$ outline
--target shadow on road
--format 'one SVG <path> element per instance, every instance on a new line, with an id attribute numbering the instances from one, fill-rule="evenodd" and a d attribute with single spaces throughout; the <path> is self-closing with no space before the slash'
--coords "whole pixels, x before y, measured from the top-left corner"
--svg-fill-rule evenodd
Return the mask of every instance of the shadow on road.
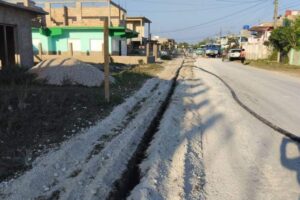
<path id="1" fill-rule="evenodd" d="M 284 167 L 297 173 L 297 179 L 299 186 L 300 184 L 300 144 L 297 143 L 287 138 L 283 138 L 280 148 L 280 155 L 281 163 Z M 289 145 L 296 145 L 298 149 L 299 153 L 297 156 L 298 157 L 291 157 L 288 155 L 288 151 L 289 147 L 292 147 Z"/>

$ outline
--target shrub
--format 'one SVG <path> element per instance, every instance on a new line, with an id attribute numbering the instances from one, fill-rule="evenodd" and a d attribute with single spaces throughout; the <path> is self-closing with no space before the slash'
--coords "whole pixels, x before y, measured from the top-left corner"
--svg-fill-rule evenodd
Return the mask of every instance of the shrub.
<path id="1" fill-rule="evenodd" d="M 143 60 L 141 59 L 138 60 L 139 65 L 144 65 L 145 64 Z"/>
<path id="2" fill-rule="evenodd" d="M 269 60 L 273 61 L 277 61 L 278 52 L 279 51 L 275 49 L 271 52 L 273 53 L 269 56 Z"/>
<path id="3" fill-rule="evenodd" d="M 36 75 L 34 74 L 29 73 L 27 69 L 15 66 L 16 67 L 7 67 L 1 70 L 0 71 L 0 84 L 3 85 L 10 85 L 14 84 L 16 85 L 31 84 L 38 83 L 38 81 L 36 79 Z"/>

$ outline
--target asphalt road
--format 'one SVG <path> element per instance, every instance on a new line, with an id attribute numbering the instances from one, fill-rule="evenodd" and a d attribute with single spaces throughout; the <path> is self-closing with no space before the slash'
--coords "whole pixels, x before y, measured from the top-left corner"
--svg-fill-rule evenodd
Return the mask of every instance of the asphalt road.
<path id="1" fill-rule="evenodd" d="M 243 65 L 236 62 L 223 62 L 219 59 L 200 59 L 201 63 L 200 65 L 206 69 L 213 72 L 218 75 L 230 85 L 235 91 L 243 102 L 257 113 L 270 121 L 274 124 L 296 135 L 300 136 L 300 78 L 280 73 L 281 72 L 274 72 Z"/>
<path id="2" fill-rule="evenodd" d="M 208 102 L 196 112 L 202 116 L 203 138 L 203 159 L 206 183 L 205 188 L 207 199 L 237 199 L 253 199 L 300 200 L 300 145 L 283 136 L 258 120 L 241 107 L 233 100 L 229 91 L 220 80 L 202 71 L 194 71 L 194 76 L 201 80 L 205 86 L 205 93 L 197 96 L 197 102 Z M 300 79 L 283 74 L 258 69 L 232 62 L 223 62 L 218 59 L 212 59 L 198 58 L 195 65 L 216 74 L 226 81 L 236 92 L 243 103 L 259 114 L 273 123 L 295 134 L 300 135 Z"/>

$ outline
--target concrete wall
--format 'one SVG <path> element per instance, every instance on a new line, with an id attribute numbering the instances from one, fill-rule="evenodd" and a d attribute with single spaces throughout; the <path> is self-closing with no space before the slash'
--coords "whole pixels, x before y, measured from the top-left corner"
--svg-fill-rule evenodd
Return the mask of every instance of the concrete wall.
<path id="1" fill-rule="evenodd" d="M 246 53 L 246 59 L 254 60 L 263 59 L 268 59 L 272 52 L 272 50 L 271 48 L 266 46 L 262 44 L 244 44 L 243 47 L 245 49 Z"/>
<path id="2" fill-rule="evenodd" d="M 138 38 L 134 38 L 133 40 L 138 41 L 142 41 L 142 38 L 146 37 L 145 36 L 145 22 L 144 24 L 142 20 L 139 21 L 135 20 L 127 20 L 126 24 L 128 29 L 132 30 L 139 33 Z"/>
<path id="3" fill-rule="evenodd" d="M 3 24 L 14 25 L 16 28 L 16 62 L 22 66 L 27 67 L 32 67 L 33 65 L 33 49 L 32 45 L 31 24 L 31 19 L 35 17 L 32 13 L 14 8 L 2 7 L 0 4 L 0 23 Z"/>
<path id="4" fill-rule="evenodd" d="M 131 64 L 138 64 L 142 63 L 144 64 L 155 63 L 155 59 L 154 56 L 148 56 L 150 57 L 142 56 L 111 56 L 112 61 L 116 63 Z"/>
<path id="5" fill-rule="evenodd" d="M 295 49 L 291 49 L 291 52 L 290 50 L 288 57 L 289 55 L 289 64 L 292 65 L 300 66 L 300 51 L 296 51 Z"/>
<path id="6" fill-rule="evenodd" d="M 64 26 L 68 25 L 69 26 L 104 26 L 103 17 L 109 16 L 109 11 L 111 16 L 111 26 L 125 26 L 126 12 L 112 4 L 111 4 L 110 8 L 110 12 L 107 1 L 100 1 L 98 2 L 104 5 L 98 7 L 94 7 L 82 6 L 85 5 L 81 2 L 77 2 L 74 7 L 68 7 L 67 10 L 68 15 L 67 20 L 64 17 L 64 8 L 60 7 L 56 8 L 54 3 L 44 3 L 44 9 L 50 14 L 46 18 L 46 24 L 48 27 L 55 26 Z M 65 21 L 68 23 L 65 25 Z"/>

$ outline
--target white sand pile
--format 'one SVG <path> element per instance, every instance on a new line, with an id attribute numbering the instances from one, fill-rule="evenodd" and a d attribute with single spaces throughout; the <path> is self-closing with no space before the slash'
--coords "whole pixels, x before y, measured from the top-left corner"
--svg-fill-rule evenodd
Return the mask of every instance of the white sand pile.
<path id="1" fill-rule="evenodd" d="M 32 68 L 29 72 L 37 74 L 38 79 L 45 79 L 49 85 L 65 85 L 63 84 L 81 85 L 91 87 L 96 86 L 100 86 L 104 80 L 104 73 L 100 70 L 93 66 L 72 58 L 66 59 L 52 59 L 43 61 Z M 111 80 L 113 82 L 112 77 Z"/>

